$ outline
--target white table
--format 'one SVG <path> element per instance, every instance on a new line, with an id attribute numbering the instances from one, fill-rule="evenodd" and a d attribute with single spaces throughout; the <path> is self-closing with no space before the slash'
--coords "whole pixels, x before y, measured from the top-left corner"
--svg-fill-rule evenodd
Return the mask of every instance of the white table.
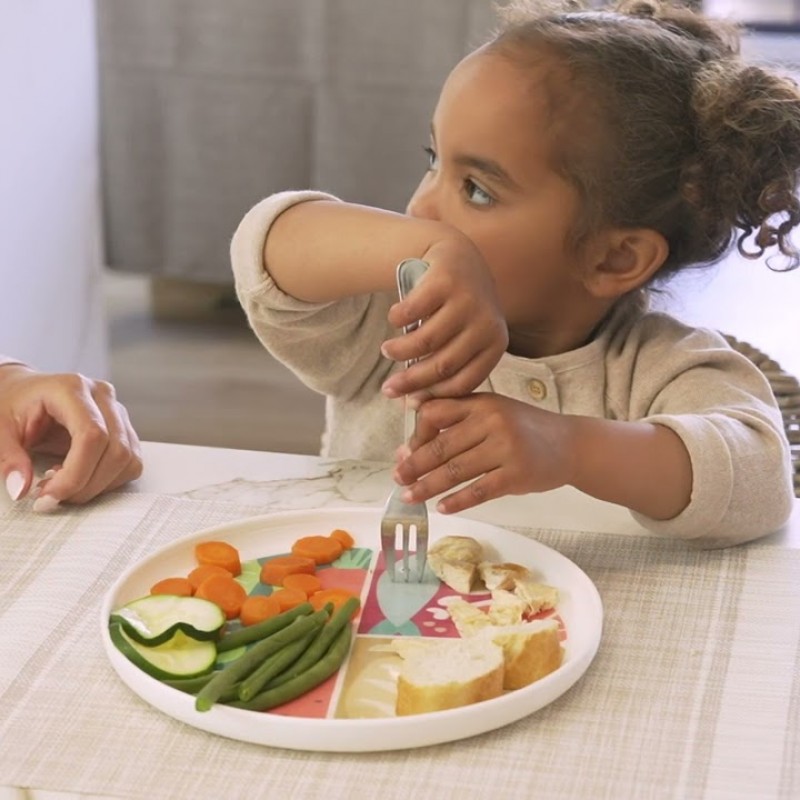
<path id="1" fill-rule="evenodd" d="M 285 485 L 285 481 L 299 481 L 300 491 L 308 488 L 309 482 L 334 485 L 328 478 L 331 462 L 318 457 L 144 442 L 146 471 L 134 487 L 139 491 L 166 494 L 188 494 L 192 496 L 246 500 L 265 483 Z M 463 514 L 468 517 L 502 526 L 549 528 L 634 535 L 649 535 L 624 508 L 597 500 L 569 487 L 530 497 L 509 497 L 486 503 Z M 381 465 L 344 462 L 343 471 L 348 479 L 335 482 L 343 503 L 362 505 L 382 505 L 391 486 L 387 472 Z M 778 546 L 800 549 L 800 500 L 796 500 L 791 521 L 765 541 Z"/>
<path id="2" fill-rule="evenodd" d="M 0 498 L 0 739 L 0 798 L 63 799 L 70 796 L 196 798 L 283 796 L 295 798 L 424 797 L 551 797 L 790 798 L 800 796 L 800 504 L 786 528 L 758 543 L 720 551 L 702 551 L 646 534 L 624 510 L 568 490 L 492 502 L 468 515 L 540 539 L 577 562 L 598 586 L 605 606 L 604 637 L 597 657 L 583 679 L 552 705 L 513 725 L 475 738 L 417 750 L 361 755 L 308 753 L 260 747 L 207 734 L 173 720 L 140 700 L 116 677 L 98 643 L 98 604 L 116 575 L 148 551 L 191 531 L 248 515 L 290 509 L 382 505 L 391 484 L 386 466 L 280 454 L 144 443 L 146 474 L 125 491 L 82 509 L 68 509 L 44 518 Z"/>

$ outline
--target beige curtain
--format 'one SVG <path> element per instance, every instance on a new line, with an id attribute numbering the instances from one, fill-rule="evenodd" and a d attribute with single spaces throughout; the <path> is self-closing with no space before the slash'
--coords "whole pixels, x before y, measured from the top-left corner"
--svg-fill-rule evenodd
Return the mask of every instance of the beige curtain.
<path id="1" fill-rule="evenodd" d="M 282 189 L 315 187 L 347 199 L 401 211 L 424 168 L 430 116 L 443 78 L 462 55 L 485 38 L 494 20 L 489 0 L 97 0 L 100 77 L 102 166 L 107 262 L 116 269 L 215 282 L 229 282 L 228 243 L 244 211 L 265 195 Z"/>

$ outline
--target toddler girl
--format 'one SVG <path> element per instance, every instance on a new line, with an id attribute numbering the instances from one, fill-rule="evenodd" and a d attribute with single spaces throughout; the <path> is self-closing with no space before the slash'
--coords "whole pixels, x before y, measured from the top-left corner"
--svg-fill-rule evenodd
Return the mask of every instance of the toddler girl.
<path id="1" fill-rule="evenodd" d="M 601 499 L 627 506 L 641 524 L 658 533 L 716 544 L 736 543 L 766 534 L 784 523 L 793 505 L 788 445 L 774 399 L 765 377 L 714 332 L 693 328 L 647 308 L 647 292 L 684 268 L 714 263 L 735 243 L 742 253 L 755 258 L 774 250 L 792 267 L 798 261 L 787 235 L 800 219 L 796 188 L 800 160 L 800 94 L 792 82 L 739 59 L 735 33 L 692 12 L 651 0 L 618 3 L 614 11 L 584 11 L 517 3 L 508 9 L 503 29 L 454 68 L 444 84 L 432 121 L 427 170 L 404 215 L 346 203 L 322 192 L 285 192 L 265 199 L 248 213 L 233 238 L 232 257 L 239 298 L 260 341 L 311 388 L 328 396 L 323 456 L 389 460 L 402 439 L 402 395 L 411 394 L 420 406 L 416 436 L 399 454 L 396 476 L 412 502 L 443 494 L 437 509 L 453 513 L 492 498 L 570 485 Z M 411 256 L 431 265 L 421 283 L 404 302 L 396 302 L 395 266 Z M 398 329 L 418 318 L 425 322 L 416 332 L 398 336 Z M 406 370 L 401 362 L 422 359 Z"/>

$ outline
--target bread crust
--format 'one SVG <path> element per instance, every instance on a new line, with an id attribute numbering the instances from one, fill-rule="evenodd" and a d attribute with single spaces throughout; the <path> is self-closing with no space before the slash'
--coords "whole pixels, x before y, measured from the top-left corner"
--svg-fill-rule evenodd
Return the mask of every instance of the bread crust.
<path id="1" fill-rule="evenodd" d="M 494 642 L 502 647 L 504 658 L 503 688 L 508 691 L 522 688 L 544 677 L 560 667 L 563 659 L 563 649 L 560 643 L 557 623 L 543 625 L 537 630 L 522 633 L 526 625 L 516 626 L 507 630 L 499 629 L 486 629 L 485 633 L 489 634 Z"/>
<path id="2" fill-rule="evenodd" d="M 483 557 L 483 549 L 481 544 L 471 537 L 459 536 L 446 536 L 435 542 L 429 550 L 427 562 L 430 568 L 439 579 L 459 593 L 466 594 L 470 593 L 478 575 L 478 565 Z"/>
<path id="3" fill-rule="evenodd" d="M 560 642 L 558 621 L 551 619 L 522 622 L 526 614 L 554 607 L 558 600 L 558 589 L 538 582 L 528 568 L 511 562 L 496 563 L 483 560 L 482 545 L 471 537 L 449 536 L 438 540 L 428 553 L 428 564 L 440 580 L 461 594 L 469 594 L 479 576 L 493 597 L 488 614 L 462 597 L 444 597 L 442 601 L 462 638 L 440 640 L 428 643 L 395 641 L 394 650 L 404 658 L 397 681 L 396 714 L 402 716 L 456 708 L 500 696 L 503 692 L 523 688 L 553 672 L 561 666 L 564 652 Z"/>
<path id="4" fill-rule="evenodd" d="M 407 680 L 401 675 L 398 679 L 396 710 L 397 716 L 402 716 L 451 709 L 498 697 L 502 694 L 504 669 L 501 663 L 490 672 L 466 682 L 451 682 L 426 686 L 418 686 Z"/>
<path id="5" fill-rule="evenodd" d="M 401 668 L 397 683 L 396 714 L 402 716 L 444 710 L 463 706 L 500 696 L 503 692 L 504 672 L 504 658 L 502 648 L 488 640 L 481 642 L 473 639 L 454 639 L 432 643 L 427 647 L 408 651 Z"/>
<path id="6" fill-rule="evenodd" d="M 488 590 L 514 590 L 515 579 L 526 580 L 531 578 L 531 573 L 527 568 L 518 564 L 507 562 L 499 563 L 483 561 L 478 566 L 479 574 Z"/>

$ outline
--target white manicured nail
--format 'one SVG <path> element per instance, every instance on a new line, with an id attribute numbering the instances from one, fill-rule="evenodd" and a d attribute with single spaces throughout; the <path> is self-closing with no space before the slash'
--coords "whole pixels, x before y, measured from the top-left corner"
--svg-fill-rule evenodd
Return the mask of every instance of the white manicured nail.
<path id="1" fill-rule="evenodd" d="M 49 495 L 43 495 L 38 497 L 33 504 L 32 508 L 34 512 L 47 513 L 54 511 L 59 507 L 59 501 L 51 496 Z"/>
<path id="2" fill-rule="evenodd" d="M 21 495 L 25 482 L 24 476 L 18 471 L 12 471 L 6 478 L 5 483 L 7 491 L 12 501 L 17 501 Z"/>

